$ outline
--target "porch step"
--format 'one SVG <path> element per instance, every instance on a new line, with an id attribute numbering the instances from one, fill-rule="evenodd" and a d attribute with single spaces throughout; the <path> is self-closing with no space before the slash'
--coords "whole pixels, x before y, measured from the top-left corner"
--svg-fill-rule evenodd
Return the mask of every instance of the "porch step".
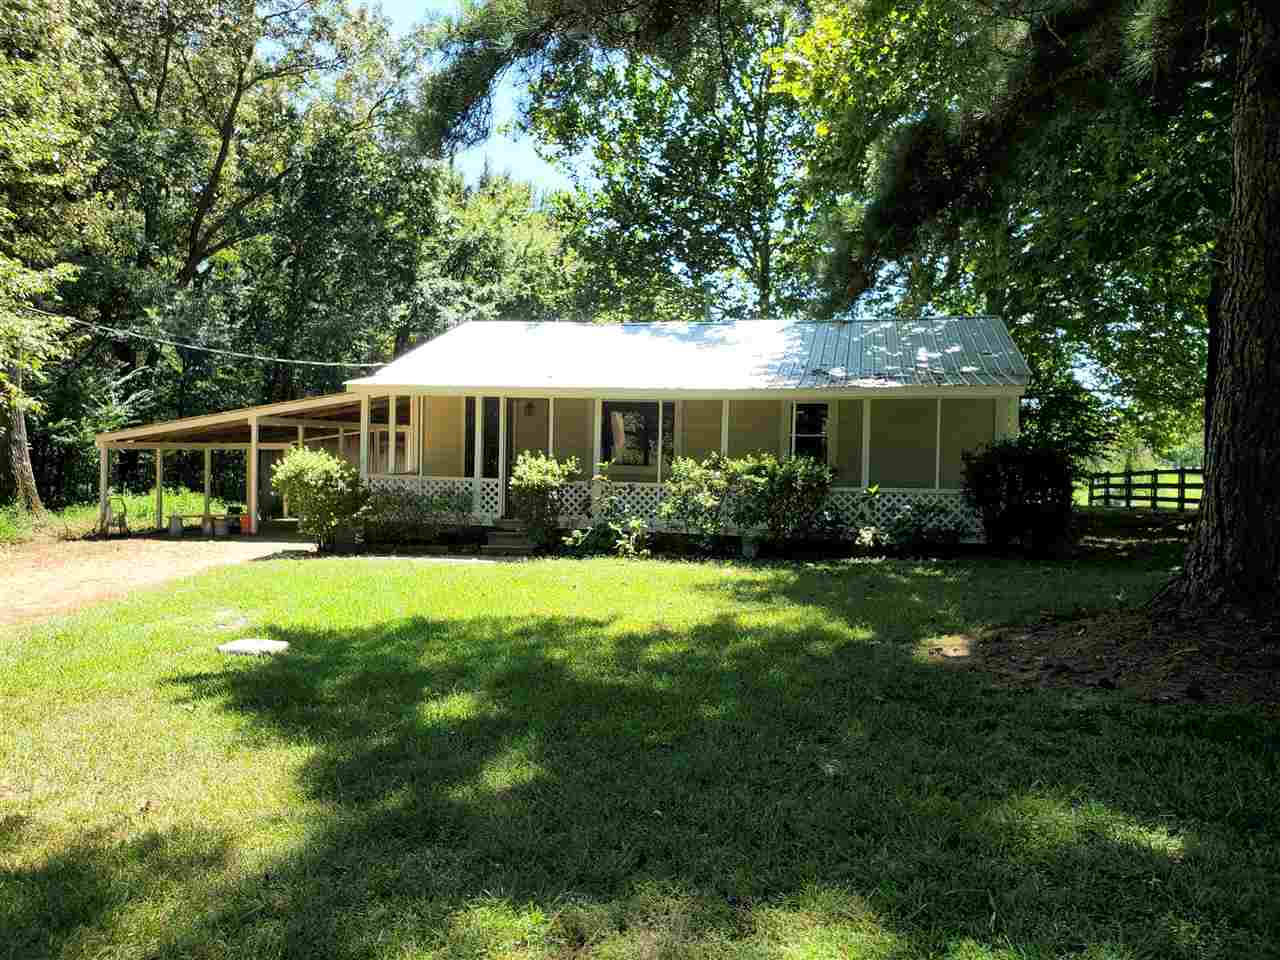
<path id="1" fill-rule="evenodd" d="M 498 530 L 488 533 L 487 538 L 488 545 L 515 546 L 531 545 L 526 531 L 518 531 Z"/>
<path id="2" fill-rule="evenodd" d="M 532 555 L 534 549 L 533 545 L 526 542 L 519 544 L 513 543 L 509 544 L 503 543 L 489 543 L 482 545 L 480 549 L 482 554 L 488 556 L 502 556 L 511 557 Z"/>
<path id="3" fill-rule="evenodd" d="M 522 521 L 514 519 L 498 519 L 492 524 L 496 529 L 504 531 L 524 532 L 525 527 Z"/>

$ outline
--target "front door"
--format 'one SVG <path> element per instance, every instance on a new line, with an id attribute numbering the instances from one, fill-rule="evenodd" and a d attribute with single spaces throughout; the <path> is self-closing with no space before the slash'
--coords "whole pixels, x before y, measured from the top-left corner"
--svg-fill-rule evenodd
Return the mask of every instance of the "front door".
<path id="1" fill-rule="evenodd" d="M 509 488 L 509 481 L 517 459 L 522 452 L 547 452 L 549 428 L 550 402 L 544 398 L 507 398 L 505 447 L 506 453 L 505 475 Z M 509 490 L 504 490 L 504 516 L 511 516 Z"/>

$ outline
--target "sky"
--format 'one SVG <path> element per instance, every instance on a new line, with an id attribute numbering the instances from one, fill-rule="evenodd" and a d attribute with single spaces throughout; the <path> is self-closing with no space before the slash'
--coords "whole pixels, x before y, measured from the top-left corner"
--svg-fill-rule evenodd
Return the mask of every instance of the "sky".
<path id="1" fill-rule="evenodd" d="M 562 173 L 538 157 L 531 138 L 506 136 L 494 134 L 484 143 L 459 154 L 455 159 L 455 165 L 470 182 L 478 178 L 487 158 L 494 173 L 509 173 L 516 178 L 530 182 L 541 190 L 570 188 L 570 182 Z M 396 31 L 404 33 L 429 15 L 457 13 L 458 0 L 381 0 L 382 12 L 394 23 Z M 494 105 L 494 127 L 515 118 L 517 100 L 522 92 L 512 77 L 503 80 L 496 94 Z"/>

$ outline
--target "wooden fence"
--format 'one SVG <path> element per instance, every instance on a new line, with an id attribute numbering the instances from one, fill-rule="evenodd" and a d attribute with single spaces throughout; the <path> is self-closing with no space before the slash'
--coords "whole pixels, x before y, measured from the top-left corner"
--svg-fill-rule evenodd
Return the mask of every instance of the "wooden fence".
<path id="1" fill-rule="evenodd" d="M 1088 484 L 1088 502 L 1090 506 L 1161 509 L 1198 510 L 1204 484 L 1203 473 L 1200 469 L 1181 469 L 1098 473 L 1090 476 Z"/>

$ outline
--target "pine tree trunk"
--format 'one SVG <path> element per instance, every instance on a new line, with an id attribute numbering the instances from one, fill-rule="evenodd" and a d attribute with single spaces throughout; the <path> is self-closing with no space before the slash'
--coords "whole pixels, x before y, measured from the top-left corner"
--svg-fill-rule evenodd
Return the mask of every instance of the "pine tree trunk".
<path id="1" fill-rule="evenodd" d="M 1217 339 L 1207 454 L 1209 468 L 1199 522 L 1182 573 L 1160 601 L 1199 614 L 1232 607 L 1267 616 L 1274 614 L 1280 589 L 1280 430 L 1276 414 L 1280 407 L 1280 7 L 1271 0 L 1254 0 L 1241 6 L 1242 42 L 1235 85 L 1232 129 L 1233 149 L 1233 196 L 1226 250 L 1228 258 Z"/>
<path id="2" fill-rule="evenodd" d="M 17 503 L 34 515 L 43 515 L 45 509 L 36 486 L 30 455 L 24 409 L 15 399 L 7 398 L 0 405 L 6 424 L 7 451 L 16 493 Z M 21 371 L 11 370 L 10 377 L 21 393 Z"/>

